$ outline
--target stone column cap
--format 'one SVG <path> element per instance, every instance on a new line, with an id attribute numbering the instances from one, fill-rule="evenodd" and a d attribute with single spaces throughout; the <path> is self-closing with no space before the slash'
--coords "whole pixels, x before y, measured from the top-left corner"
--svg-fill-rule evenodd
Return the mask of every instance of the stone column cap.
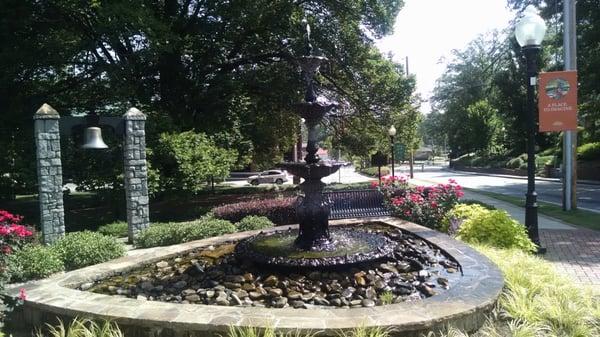
<path id="1" fill-rule="evenodd" d="M 136 108 L 135 107 L 131 107 L 123 116 L 123 118 L 127 120 L 146 120 L 146 115 Z"/>
<path id="2" fill-rule="evenodd" d="M 34 119 L 59 119 L 60 117 L 59 113 L 47 103 L 44 103 L 36 112 L 34 115 Z"/>

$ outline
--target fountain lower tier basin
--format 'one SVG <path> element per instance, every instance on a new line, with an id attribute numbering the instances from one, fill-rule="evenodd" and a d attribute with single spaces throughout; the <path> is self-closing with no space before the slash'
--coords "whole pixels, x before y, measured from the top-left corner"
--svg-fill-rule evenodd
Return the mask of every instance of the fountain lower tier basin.
<path id="1" fill-rule="evenodd" d="M 330 175 L 338 171 L 342 164 L 317 163 L 315 164 L 308 164 L 301 162 L 290 162 L 288 163 L 281 163 L 277 165 L 281 168 L 285 170 L 291 174 L 295 176 L 301 177 L 305 179 L 318 180 L 322 178 Z"/>
<path id="2" fill-rule="evenodd" d="M 48 279 L 7 287 L 10 296 L 18 296 L 19 289 L 24 288 L 28 298 L 9 320 L 29 328 L 47 323 L 55 324 L 57 317 L 64 319 L 79 317 L 110 319 L 118 323 L 127 336 L 211 336 L 226 335 L 230 327 L 274 328 L 283 333 L 294 332 L 306 333 L 320 331 L 320 336 L 337 336 L 341 331 L 362 327 L 381 327 L 392 330 L 392 336 L 416 336 L 451 325 L 469 331 L 478 329 L 493 308 L 503 286 L 501 271 L 486 258 L 469 247 L 441 233 L 410 223 L 392 218 L 376 218 L 367 221 L 376 221 L 401 231 L 417 245 L 422 241 L 439 256 L 439 261 L 426 268 L 434 277 L 428 281 L 436 284 L 434 295 L 429 297 L 421 291 L 392 304 L 381 303 L 383 297 L 377 296 L 375 305 L 368 301 L 351 302 L 348 306 L 310 304 L 304 309 L 296 309 L 289 305 L 278 309 L 272 300 L 283 297 L 274 287 L 281 289 L 282 285 L 295 286 L 278 273 L 279 283 L 264 276 L 276 272 L 259 266 L 250 266 L 255 277 L 254 284 L 268 293 L 265 304 L 228 306 L 193 303 L 184 299 L 178 303 L 140 297 L 133 298 L 79 290 L 97 285 L 104 280 L 121 277 L 142 269 L 161 270 L 156 276 L 157 283 L 179 276 L 177 266 L 187 263 L 189 257 L 199 260 L 194 254 L 200 251 L 214 251 L 215 267 L 221 259 L 233 264 L 235 259 L 230 259 L 233 248 L 227 244 L 255 236 L 259 231 L 238 233 L 172 246 L 133 251 L 126 257 L 94 266 L 54 276 Z M 412 269 L 393 271 L 402 267 L 399 262 L 392 262 L 392 269 L 378 263 L 367 265 L 363 271 L 355 267 L 345 270 L 324 270 L 318 275 L 305 277 L 306 289 L 318 295 L 317 287 L 332 286 L 334 280 L 344 280 L 357 290 L 363 287 L 365 297 L 371 281 L 367 278 L 379 276 L 384 280 L 386 273 L 413 279 L 423 285 L 425 275 Z M 367 219 L 332 221 L 331 226 L 361 224 Z M 201 268 L 195 277 L 212 273 L 207 282 L 220 272 Z M 223 275 L 223 281 L 231 284 L 242 281 Z M 448 289 L 442 288 L 437 278 L 448 279 Z M 149 292 L 159 297 L 158 287 L 153 285 Z M 287 231 L 287 228 L 273 228 L 264 232 Z M 440 260 L 455 264 L 451 274 L 447 265 Z M 229 267 L 223 273 L 242 271 Z M 228 286 L 219 285 L 226 294 Z M 192 295 L 207 295 L 201 291 Z M 357 286 L 364 281 L 365 286 Z"/>
<path id="3" fill-rule="evenodd" d="M 349 228 L 331 228 L 329 242 L 320 249 L 305 250 L 298 247 L 295 242 L 298 236 L 298 229 L 290 230 L 272 233 L 260 234 L 242 241 L 236 245 L 235 252 L 238 259 L 272 267 L 301 268 L 348 268 L 352 265 L 371 262 L 393 257 L 397 242 L 391 239 L 385 234 L 372 231 L 360 230 Z"/>

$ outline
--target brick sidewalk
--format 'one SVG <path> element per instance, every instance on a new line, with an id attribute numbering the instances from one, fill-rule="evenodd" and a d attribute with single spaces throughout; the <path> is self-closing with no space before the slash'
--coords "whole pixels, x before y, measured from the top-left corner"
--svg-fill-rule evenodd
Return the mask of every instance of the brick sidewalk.
<path id="1" fill-rule="evenodd" d="M 577 283 L 583 285 L 590 285 L 596 287 L 600 287 L 600 232 L 584 229 L 567 230 L 555 229 L 542 229 L 540 232 L 540 239 L 543 247 L 547 248 L 547 252 L 544 256 L 544 258 L 554 264 L 558 271 L 563 272 Z"/>

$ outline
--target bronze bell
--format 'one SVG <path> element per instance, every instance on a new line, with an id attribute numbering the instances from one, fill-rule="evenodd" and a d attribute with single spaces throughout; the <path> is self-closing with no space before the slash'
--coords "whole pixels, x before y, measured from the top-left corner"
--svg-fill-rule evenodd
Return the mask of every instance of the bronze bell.
<path id="1" fill-rule="evenodd" d="M 83 149 L 104 149 L 108 148 L 108 147 L 103 140 L 101 130 L 101 128 L 97 127 L 87 127 L 84 131 L 84 143 L 82 146 Z"/>

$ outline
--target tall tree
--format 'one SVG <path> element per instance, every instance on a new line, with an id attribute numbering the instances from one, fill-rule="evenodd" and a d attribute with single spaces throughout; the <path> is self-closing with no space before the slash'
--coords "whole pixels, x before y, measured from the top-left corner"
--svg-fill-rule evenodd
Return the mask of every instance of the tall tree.
<path id="1" fill-rule="evenodd" d="M 302 80 L 293 58 L 304 53 L 305 45 L 302 21 L 306 17 L 312 26 L 313 46 L 330 59 L 319 80 L 329 96 L 343 104 L 344 119 L 388 114 L 409 99 L 414 84 L 404 77 L 397 77 L 397 70 L 374 49 L 373 39 L 389 33 L 404 2 L 397 0 L 306 1 L 302 0 L 211 1 L 189 0 L 121 0 L 111 1 L 89 0 L 5 0 L 0 10 L 0 108 L 9 123 L 4 124 L 24 135 L 31 134 L 31 114 L 41 103 L 48 102 L 63 114 L 93 112 L 119 116 L 132 104 L 149 114 L 149 146 L 156 144 L 160 132 L 194 130 L 213 136 L 222 147 L 236 147 L 239 151 L 238 165 L 252 161 L 268 164 L 277 161 L 296 139 L 290 125 L 297 125 L 299 118 L 291 113 L 291 106 L 302 98 Z M 27 162 L 32 147 L 25 142 L 14 145 L 21 153 L 16 162 Z M 9 139 L 1 138 L 3 144 L 9 143 Z"/>

